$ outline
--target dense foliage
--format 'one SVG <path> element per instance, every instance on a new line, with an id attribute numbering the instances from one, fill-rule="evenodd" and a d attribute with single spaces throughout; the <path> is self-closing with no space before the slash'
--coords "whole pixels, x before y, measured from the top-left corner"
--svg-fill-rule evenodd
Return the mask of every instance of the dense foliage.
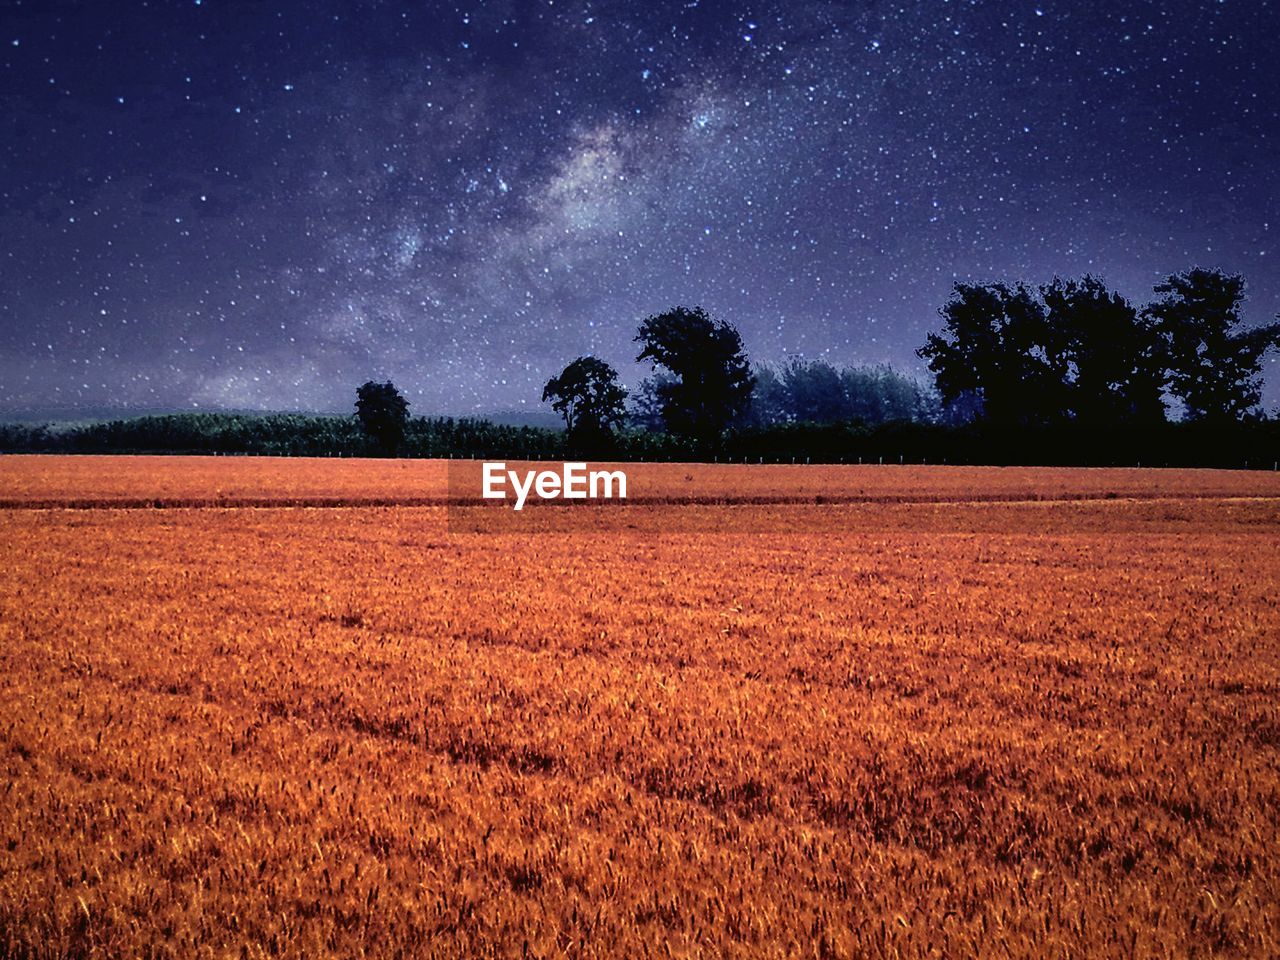
<path id="1" fill-rule="evenodd" d="M 873 425 L 850 421 L 827 423 L 797 422 L 740 427 L 727 432 L 712 446 L 668 434 L 632 429 L 616 434 L 609 455 L 621 461 L 725 461 L 823 463 L 902 463 L 1197 466 L 1272 468 L 1280 456 L 1280 420 L 1260 419 L 1235 423 L 1171 422 L 1148 426 L 1094 428 L 1071 424 L 1031 428 L 1012 428 L 979 423 L 956 425 L 895 420 Z M 382 454 L 353 417 L 285 415 L 205 414 L 148 417 L 68 427 L 0 426 L 0 452 L 238 454 L 300 456 L 369 456 Z M 562 431 L 498 425 L 483 420 L 415 417 L 407 421 L 401 457 L 555 459 L 578 455 Z"/>
<path id="2" fill-rule="evenodd" d="M 144 417 L 59 427 L 11 425 L 0 427 L 0 449 L 9 452 L 236 454 L 303 456 L 369 456 L 381 453 L 379 443 L 367 435 L 355 417 L 290 414 L 242 414 L 202 413 Z M 502 426 L 478 419 L 413 417 L 406 421 L 398 453 L 410 457 L 550 456 L 560 451 L 561 432 L 535 428 Z"/>
<path id="3" fill-rule="evenodd" d="M 895 421 L 936 422 L 943 414 L 937 395 L 921 383 L 886 366 L 837 368 L 825 361 L 806 361 L 796 357 L 778 369 L 767 365 L 757 366 L 755 373 L 755 387 L 745 422 L 754 428 L 801 423 L 828 424 L 851 422 L 874 425 Z"/>
<path id="4" fill-rule="evenodd" d="M 409 415 L 409 405 L 393 383 L 368 381 L 358 388 L 355 408 L 357 418 L 365 435 L 385 455 L 395 455 L 403 442 Z"/>
<path id="5" fill-rule="evenodd" d="M 740 417 L 750 404 L 754 380 L 739 332 L 730 324 L 712 317 L 701 308 L 677 307 L 662 314 L 650 316 L 643 321 L 634 340 L 642 346 L 636 361 L 652 363 L 655 372 L 664 372 L 668 376 L 652 380 L 665 429 L 681 437 L 695 439 L 701 447 L 709 445 Z"/>
<path id="6" fill-rule="evenodd" d="M 1261 390 L 1261 360 L 1266 351 L 1280 345 L 1280 322 L 1247 330 L 1239 313 L 1244 297 L 1244 278 L 1214 270 L 1192 269 L 1154 287 L 1161 298 L 1140 310 L 1091 275 L 1077 281 L 1056 279 L 1035 289 L 1022 285 L 958 283 L 941 311 L 942 330 L 930 334 L 918 353 L 935 376 L 938 390 L 948 408 L 990 425 L 1039 428 L 1071 423 L 1106 428 L 1160 424 L 1166 420 L 1166 396 L 1185 420 L 1231 423 L 1257 416 Z"/>
<path id="7" fill-rule="evenodd" d="M 586 450 L 611 448 L 613 441 L 613 431 L 625 421 L 627 391 L 619 384 L 617 372 L 607 363 L 593 356 L 582 356 L 573 361 L 558 375 L 550 379 L 544 386 L 542 401 L 549 404 L 563 417 L 569 446 Z"/>

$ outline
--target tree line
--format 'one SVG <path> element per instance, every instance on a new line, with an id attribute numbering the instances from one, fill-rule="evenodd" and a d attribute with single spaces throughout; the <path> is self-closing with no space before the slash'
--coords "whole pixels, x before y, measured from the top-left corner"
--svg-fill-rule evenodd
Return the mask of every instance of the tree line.
<path id="1" fill-rule="evenodd" d="M 579 357 L 546 384 L 542 397 L 564 416 L 567 436 L 585 450 L 606 449 L 616 426 L 629 422 L 681 436 L 703 450 L 715 449 L 729 437 L 773 431 L 775 453 L 808 427 L 843 424 L 877 427 L 897 422 L 950 429 L 997 460 L 1009 460 L 1015 447 L 1040 451 L 1041 458 L 1056 446 L 1078 461 L 1093 452 L 1143 451 L 1160 460 L 1166 443 L 1194 441 L 1198 450 L 1210 452 L 1214 433 L 1273 437 L 1260 406 L 1263 354 L 1280 345 L 1280 323 L 1249 329 L 1243 322 L 1244 278 L 1196 267 L 1156 284 L 1153 301 L 1139 308 L 1095 276 L 1053 280 L 1034 288 L 1024 283 L 957 284 L 939 312 L 942 324 L 917 351 L 934 377 L 929 388 L 884 368 L 838 369 L 825 362 L 793 360 L 781 369 L 749 366 L 737 329 L 699 309 L 678 308 L 643 320 L 635 340 L 641 346 L 636 359 L 654 366 L 628 411 L 616 371 L 596 357 Z M 933 430 L 923 447 L 958 453 Z"/>
<path id="2" fill-rule="evenodd" d="M 927 363 L 945 404 L 967 410 L 968 417 L 1006 426 L 1039 427 L 1069 424 L 1109 427 L 1161 424 L 1168 419 L 1170 402 L 1183 420 L 1227 424 L 1260 416 L 1261 360 L 1267 350 L 1280 344 L 1280 322 L 1249 330 L 1243 325 L 1244 278 L 1210 270 L 1195 269 L 1171 276 L 1155 287 L 1157 299 L 1140 309 L 1090 275 L 1080 280 L 1055 280 L 1034 290 L 1022 284 L 956 285 L 953 296 L 942 309 L 943 330 L 931 334 L 918 353 Z"/>
<path id="3" fill-rule="evenodd" d="M 633 393 L 624 387 L 615 369 L 597 356 L 578 356 L 545 383 L 540 398 L 564 419 L 564 431 L 502 426 L 481 419 L 413 417 L 395 384 L 370 381 L 358 387 L 354 417 L 206 414 L 138 418 L 66 429 L 0 427 L 0 450 L 147 451 L 346 455 L 632 459 L 728 459 L 867 462 L 1122 463 L 1271 466 L 1279 455 L 1280 424 L 1260 410 L 1262 358 L 1280 343 L 1280 323 L 1249 329 L 1243 322 L 1244 279 L 1221 271 L 1197 268 L 1171 276 L 1154 288 L 1155 299 L 1140 308 L 1093 276 L 1041 284 L 956 284 L 939 313 L 941 324 L 917 351 L 933 377 L 927 384 L 884 367 L 838 367 L 824 361 L 793 359 L 781 365 L 751 364 L 737 328 L 697 307 L 679 307 L 645 318 L 638 327 L 636 360 L 652 368 Z"/>

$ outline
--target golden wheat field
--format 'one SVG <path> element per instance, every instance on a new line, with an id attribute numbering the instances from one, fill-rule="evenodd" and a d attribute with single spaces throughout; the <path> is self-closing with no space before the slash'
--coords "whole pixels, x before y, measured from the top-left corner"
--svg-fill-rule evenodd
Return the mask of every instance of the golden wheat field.
<path id="1" fill-rule="evenodd" d="M 574 525 L 538 524 L 557 511 L 534 509 L 524 530 L 464 533 L 451 526 L 441 463 L 241 459 L 0 457 L 4 575 L 0 580 L 0 957 L 1274 957 L 1280 955 L 1280 481 L 1268 472 L 636 465 L 634 505 L 576 512 Z"/>
<path id="2" fill-rule="evenodd" d="M 449 470 L 478 471 L 478 464 L 458 461 L 243 457 L 51 456 L 11 455 L 0 461 L 0 507 L 64 506 L 441 505 L 449 501 Z M 1221 470 L 1159 470 L 1124 468 L 1047 469 L 1018 467 L 924 466 L 891 467 L 750 465 L 644 463 L 625 465 L 632 485 L 631 498 L 663 503 L 673 499 L 755 501 L 906 501 L 1131 498 L 1210 498 L 1280 496 L 1280 473 Z M 527 461 L 510 465 L 523 468 L 548 466 Z"/>

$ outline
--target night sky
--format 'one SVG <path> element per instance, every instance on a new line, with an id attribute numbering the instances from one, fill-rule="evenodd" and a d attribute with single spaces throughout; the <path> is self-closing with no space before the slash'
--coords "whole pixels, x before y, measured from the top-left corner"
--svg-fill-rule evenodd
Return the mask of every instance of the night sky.
<path id="1" fill-rule="evenodd" d="M 626 3 L 567 0 L 475 4 L 240 0 L 11 0 L 0 5 L 0 413 L 226 408 L 350 411 L 356 385 L 370 378 L 395 380 L 419 414 L 537 408 L 542 383 L 576 355 L 592 352 L 613 363 L 632 386 L 642 375 L 631 340 L 642 317 L 677 304 L 699 305 L 739 326 L 752 359 L 776 361 L 792 354 L 923 372 L 915 354 L 955 279 L 1040 281 L 1094 271 L 1139 304 L 1162 275 L 1200 264 L 1246 274 L 1250 323 L 1269 322 L 1280 306 L 1280 6 L 1260 0 L 1217 2 Z M 1267 401 L 1279 398 L 1274 356 Z"/>

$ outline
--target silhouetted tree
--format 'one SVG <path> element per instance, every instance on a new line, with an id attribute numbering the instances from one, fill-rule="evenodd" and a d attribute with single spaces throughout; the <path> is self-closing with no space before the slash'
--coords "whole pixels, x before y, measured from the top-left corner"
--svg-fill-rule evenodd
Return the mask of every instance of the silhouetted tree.
<path id="1" fill-rule="evenodd" d="M 403 439 L 408 418 L 408 403 L 391 382 L 379 383 L 369 380 L 357 389 L 356 413 L 365 434 L 387 455 L 393 455 L 398 449 Z"/>
<path id="2" fill-rule="evenodd" d="M 754 380 L 737 330 L 726 322 L 715 320 L 701 308 L 677 308 L 644 319 L 635 340 L 643 346 L 636 360 L 647 361 L 670 372 L 673 379 L 655 384 L 664 423 L 668 431 L 703 443 L 715 438 L 745 411 L 750 400 Z"/>
<path id="3" fill-rule="evenodd" d="M 1033 346 L 1043 357 L 1053 381 L 1053 395 L 1060 399 L 1064 416 L 1075 422 L 1101 427 L 1163 423 L 1164 350 L 1154 328 L 1122 295 L 1108 290 L 1102 281 L 1088 274 L 1081 281 L 1057 279 L 1039 289 L 1046 310 L 1042 342 Z"/>
<path id="4" fill-rule="evenodd" d="M 569 442 L 575 446 L 596 447 L 611 438 L 612 431 L 624 421 L 627 391 L 619 385 L 616 371 L 607 363 L 593 356 L 583 356 L 573 361 L 557 376 L 550 379 L 543 388 L 542 401 L 551 403 L 553 408 L 564 417 Z"/>
<path id="5" fill-rule="evenodd" d="M 1163 296 L 1144 310 L 1166 346 L 1169 371 L 1169 390 L 1183 405 L 1185 418 L 1191 420 L 1222 421 L 1238 420 L 1255 413 L 1261 397 L 1260 362 L 1268 347 L 1280 346 L 1280 322 L 1253 329 L 1242 329 L 1241 306 L 1245 296 L 1245 278 L 1198 267 L 1169 277 L 1154 290 Z"/>
<path id="6" fill-rule="evenodd" d="M 955 284 L 953 296 L 941 310 L 945 330 L 931 334 L 918 352 L 935 375 L 938 391 L 951 412 L 966 407 L 987 423 L 1002 426 L 1047 426 L 1074 423 L 1108 427 L 1158 423 L 1164 420 L 1165 351 L 1152 323 L 1119 294 L 1108 290 L 1101 280 L 1088 275 L 1078 281 L 1056 279 L 1034 292 L 1025 286 Z"/>
<path id="7" fill-rule="evenodd" d="M 944 332 L 929 334 L 925 345 L 916 352 L 935 375 L 938 392 L 949 407 L 968 406 L 987 422 L 1003 425 L 1040 425 L 1062 419 L 1065 406 L 1063 369 L 1046 352 L 1046 309 L 1033 292 L 1020 284 L 1012 288 L 1004 284 L 975 285 L 956 283 L 952 298 L 938 311 L 944 322 Z"/>

